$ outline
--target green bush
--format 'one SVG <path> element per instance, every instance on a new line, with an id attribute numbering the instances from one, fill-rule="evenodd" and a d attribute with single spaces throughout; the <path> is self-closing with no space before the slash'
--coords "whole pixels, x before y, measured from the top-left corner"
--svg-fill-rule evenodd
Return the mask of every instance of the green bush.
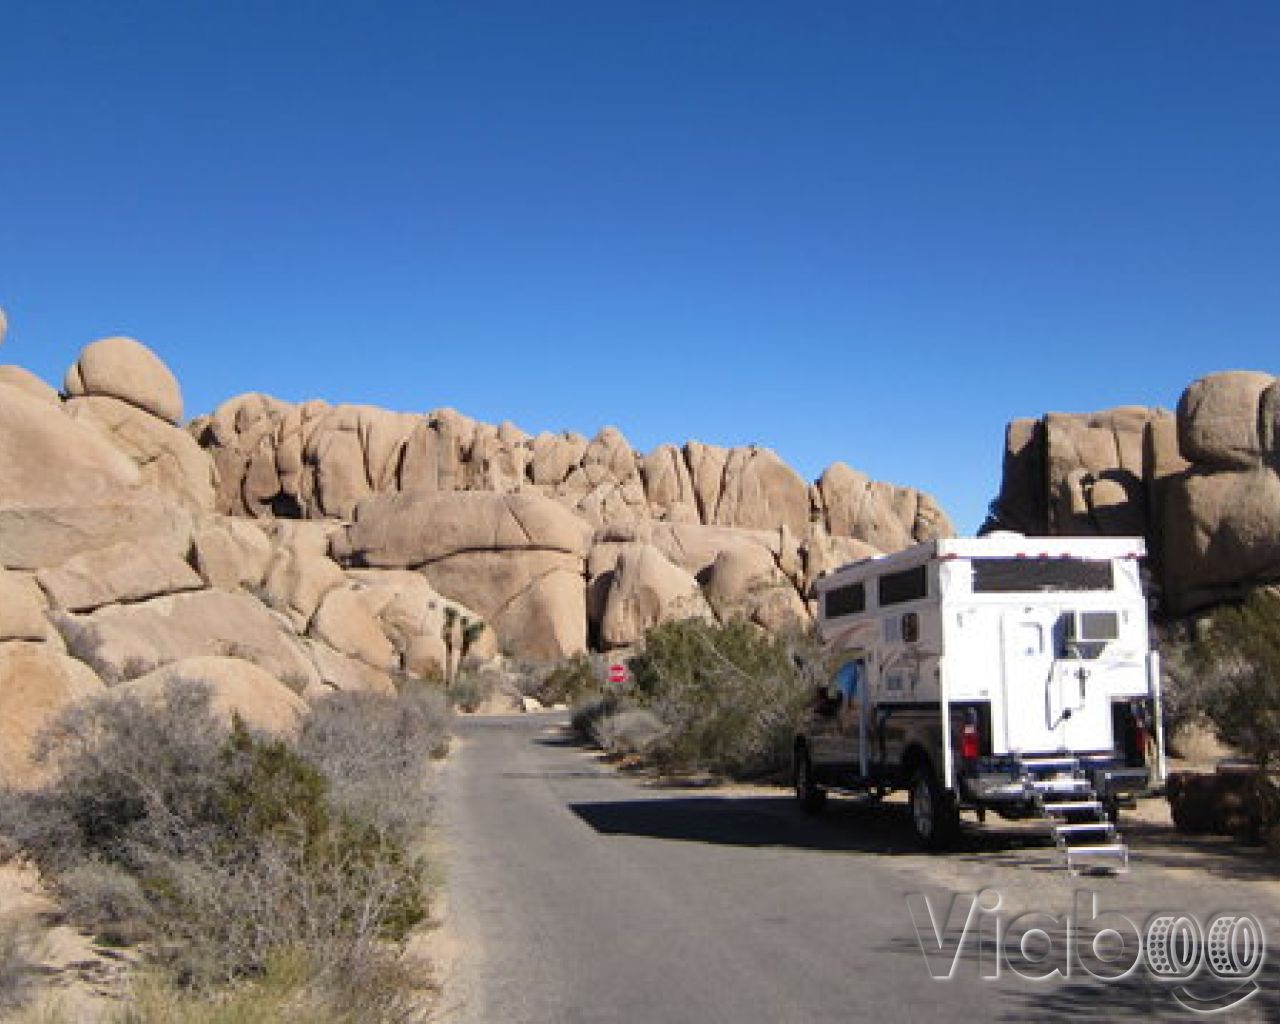
<path id="1" fill-rule="evenodd" d="M 1273 767 L 1280 752 L 1280 596 L 1269 590 L 1257 590 L 1240 606 L 1223 606 L 1215 611 L 1196 650 L 1196 664 L 1204 683 L 1197 702 L 1216 727 L 1223 741 L 1239 748 L 1265 771 Z"/>
<path id="2" fill-rule="evenodd" d="M 1203 670 L 1193 642 L 1184 635 L 1185 628 L 1167 627 L 1163 629 L 1157 628 L 1154 634 L 1160 657 L 1161 683 L 1161 700 L 1165 735 L 1172 736 L 1183 726 L 1203 718 Z"/>
<path id="3" fill-rule="evenodd" d="M 1271 776 L 1280 753 L 1280 596 L 1270 590 L 1256 590 L 1243 604 L 1218 607 L 1204 624 L 1198 641 L 1190 648 L 1182 668 L 1187 685 L 1180 688 L 1178 706 L 1184 714 L 1200 714 L 1212 723 L 1220 739 L 1248 756 L 1258 766 L 1249 818 L 1262 831 L 1280 821 L 1280 792 Z"/>
<path id="4" fill-rule="evenodd" d="M 572 706 L 582 702 L 592 695 L 599 693 L 601 688 L 598 674 L 589 656 L 580 653 L 558 664 L 543 678 L 533 694 L 543 705 L 565 704 Z"/>
<path id="5" fill-rule="evenodd" d="M 583 740 L 596 740 L 595 732 L 597 723 L 607 717 L 617 713 L 625 707 L 631 706 L 623 701 L 617 694 L 588 697 L 574 704 L 571 709 L 570 728 Z"/>
<path id="6" fill-rule="evenodd" d="M 449 703 L 459 710 L 469 713 L 477 711 L 493 694 L 496 688 L 494 679 L 487 674 L 471 670 L 463 670 L 449 685 L 447 691 Z"/>
<path id="7" fill-rule="evenodd" d="M 668 729 L 650 751 L 658 765 L 669 770 L 703 769 L 738 777 L 755 777 L 781 770 L 788 762 L 792 737 L 811 698 L 819 649 L 812 635 L 776 637 L 741 619 L 717 625 L 696 618 L 660 624 L 646 636 L 643 652 L 630 660 L 632 681 L 628 695 L 630 701 L 655 713 Z"/>

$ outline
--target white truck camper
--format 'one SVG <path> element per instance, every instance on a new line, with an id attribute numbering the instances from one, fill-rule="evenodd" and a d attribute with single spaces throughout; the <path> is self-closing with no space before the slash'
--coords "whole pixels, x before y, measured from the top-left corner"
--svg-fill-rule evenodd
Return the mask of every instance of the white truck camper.
<path id="1" fill-rule="evenodd" d="M 1041 817 L 1059 845 L 1068 868 L 1127 868 L 1128 850 L 1114 829 L 1119 808 L 1164 780 L 1158 657 L 1150 648 L 1141 562 L 1146 550 L 1140 538 L 1036 538 L 999 534 L 979 539 L 941 539 L 841 567 L 818 581 L 819 630 L 831 658 L 832 675 L 819 690 L 807 724 L 794 741 L 794 777 L 797 796 L 806 810 L 820 810 L 829 791 L 880 795 L 907 787 L 915 835 L 929 848 L 943 848 L 955 837 L 960 810 L 993 811 L 1007 818 Z"/>

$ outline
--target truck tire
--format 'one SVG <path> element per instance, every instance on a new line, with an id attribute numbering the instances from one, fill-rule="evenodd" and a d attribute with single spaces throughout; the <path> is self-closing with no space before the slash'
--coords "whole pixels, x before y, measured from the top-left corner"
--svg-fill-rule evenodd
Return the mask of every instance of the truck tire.
<path id="1" fill-rule="evenodd" d="M 958 832 L 959 814 L 952 797 L 943 789 L 931 767 L 926 763 L 921 763 L 916 769 L 912 777 L 909 799 L 911 823 L 916 839 L 925 849 L 937 851 L 946 849 L 953 845 Z"/>
<path id="2" fill-rule="evenodd" d="M 793 762 L 793 774 L 795 793 L 801 807 L 806 813 L 815 814 L 822 810 L 827 800 L 827 792 L 818 785 L 814 778 L 812 767 L 806 748 L 802 745 L 798 745 L 795 750 Z"/>

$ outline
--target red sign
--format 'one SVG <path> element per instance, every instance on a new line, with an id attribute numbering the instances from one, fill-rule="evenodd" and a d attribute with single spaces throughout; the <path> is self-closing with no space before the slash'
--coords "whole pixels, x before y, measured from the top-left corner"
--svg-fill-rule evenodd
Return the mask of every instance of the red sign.
<path id="1" fill-rule="evenodd" d="M 608 679 L 609 683 L 619 685 L 625 683 L 627 679 L 627 670 L 625 665 L 618 663 L 609 665 Z"/>

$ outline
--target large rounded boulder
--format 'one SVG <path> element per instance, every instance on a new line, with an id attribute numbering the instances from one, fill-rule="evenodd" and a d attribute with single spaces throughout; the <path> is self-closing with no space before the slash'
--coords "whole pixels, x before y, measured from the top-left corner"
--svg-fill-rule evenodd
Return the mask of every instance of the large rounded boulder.
<path id="1" fill-rule="evenodd" d="M 229 728 L 234 717 L 239 717 L 249 729 L 283 737 L 295 737 L 307 710 L 306 702 L 270 673 L 257 665 L 239 658 L 220 656 L 194 656 L 169 664 L 134 680 L 118 685 L 110 691 L 113 696 L 133 696 L 145 703 L 159 703 L 172 688 L 185 683 L 203 686 L 209 690 L 211 712 Z"/>
<path id="2" fill-rule="evenodd" d="M 5 785 L 22 788 L 39 785 L 46 778 L 47 768 L 36 761 L 34 755 L 40 734 L 65 708 L 79 700 L 103 692 L 104 686 L 94 673 L 80 661 L 60 653 L 47 643 L 0 642 L 0 777 Z"/>
<path id="3" fill-rule="evenodd" d="M 1207 375 L 1192 383 L 1181 396 L 1177 411 L 1178 437 L 1182 455 L 1189 461 L 1207 467 L 1246 469 L 1258 463 L 1267 453 L 1273 440 L 1275 415 L 1274 401 L 1267 401 L 1272 416 L 1265 416 L 1264 399 L 1274 397 L 1276 378 L 1270 374 L 1254 371 L 1228 371 Z"/>
<path id="4" fill-rule="evenodd" d="M 180 424 L 183 416 L 183 400 L 178 382 L 166 365 L 147 347 L 134 339 L 123 337 L 111 337 L 91 343 L 81 353 L 76 363 L 68 370 L 64 383 L 65 392 L 72 397 L 101 396 L 118 399 L 152 414 L 174 425 Z"/>
<path id="5" fill-rule="evenodd" d="M 506 650 L 528 657 L 554 660 L 586 649 L 585 559 L 592 536 L 591 525 L 556 501 L 533 494 L 500 494 L 489 492 L 410 492 L 373 497 L 356 508 L 356 521 L 331 539 L 331 555 L 349 567 L 419 568 L 438 593 L 476 611 L 492 627 Z"/>

